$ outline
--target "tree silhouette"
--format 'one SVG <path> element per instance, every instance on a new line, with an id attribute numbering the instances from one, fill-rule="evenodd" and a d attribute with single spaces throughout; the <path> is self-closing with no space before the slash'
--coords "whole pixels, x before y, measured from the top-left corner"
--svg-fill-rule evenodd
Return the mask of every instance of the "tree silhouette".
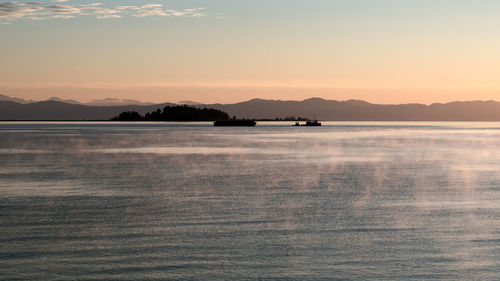
<path id="1" fill-rule="evenodd" d="M 142 121 L 143 119 L 143 118 L 138 112 L 134 111 L 128 111 L 122 113 L 118 116 L 111 119 L 113 121 Z"/>
<path id="2" fill-rule="evenodd" d="M 191 106 L 184 105 L 180 106 L 166 106 L 163 110 L 159 109 L 155 111 L 147 113 L 143 116 L 137 112 L 133 111 L 124 112 L 110 120 L 114 121 L 209 121 L 226 120 L 230 119 L 229 115 L 225 112 L 220 110 L 209 108 L 199 108 Z"/>

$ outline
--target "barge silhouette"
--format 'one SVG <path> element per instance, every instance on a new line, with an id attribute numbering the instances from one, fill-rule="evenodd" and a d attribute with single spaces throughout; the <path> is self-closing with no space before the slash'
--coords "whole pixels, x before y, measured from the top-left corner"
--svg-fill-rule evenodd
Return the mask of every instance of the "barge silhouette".
<path id="1" fill-rule="evenodd" d="M 321 123 L 320 122 L 316 120 L 311 120 L 313 121 L 306 121 L 306 123 L 305 124 L 301 124 L 297 121 L 294 126 L 321 126 Z"/>
<path id="2" fill-rule="evenodd" d="M 258 123 L 253 120 L 240 120 L 235 119 L 231 120 L 214 121 L 214 126 L 229 127 L 236 127 L 236 126 L 240 127 L 247 126 L 254 126 Z"/>

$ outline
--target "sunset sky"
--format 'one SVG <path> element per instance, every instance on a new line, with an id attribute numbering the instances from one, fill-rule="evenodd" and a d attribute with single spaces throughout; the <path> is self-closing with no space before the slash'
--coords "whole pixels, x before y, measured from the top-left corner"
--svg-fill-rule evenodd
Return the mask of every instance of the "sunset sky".
<path id="1" fill-rule="evenodd" d="M 255 98 L 299 100 L 314 97 L 342 100 L 354 98 L 376 103 L 443 102 L 457 100 L 500 100 L 500 0 L 222 0 L 196 0 L 140 1 L 136 0 L 90 1 L 59 0 L 35 2 L 0 2 L 0 94 L 38 100 L 55 96 L 83 101 L 111 97 L 156 102 L 191 100 L 207 103 L 230 103 Z"/>

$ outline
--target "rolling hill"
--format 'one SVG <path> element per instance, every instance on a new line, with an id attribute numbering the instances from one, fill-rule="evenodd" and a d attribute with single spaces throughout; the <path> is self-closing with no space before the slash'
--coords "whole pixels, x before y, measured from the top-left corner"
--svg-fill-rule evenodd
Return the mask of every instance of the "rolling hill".
<path id="1" fill-rule="evenodd" d="M 290 116 L 310 118 L 311 119 L 315 117 L 320 120 L 343 121 L 500 121 L 500 103 L 493 101 L 476 101 L 437 103 L 431 105 L 415 104 L 386 105 L 374 104 L 359 100 L 340 101 L 312 98 L 302 101 L 290 101 L 255 99 L 233 104 L 208 104 L 196 106 L 219 109 L 239 118 L 266 119 L 282 118 Z M 92 106 L 80 104 L 71 104 L 54 100 L 21 104 L 13 101 L 0 101 L 0 120 L 107 120 L 125 111 L 136 111 L 142 114 L 170 105 L 176 105 L 171 103 L 148 105 L 102 106 Z"/>

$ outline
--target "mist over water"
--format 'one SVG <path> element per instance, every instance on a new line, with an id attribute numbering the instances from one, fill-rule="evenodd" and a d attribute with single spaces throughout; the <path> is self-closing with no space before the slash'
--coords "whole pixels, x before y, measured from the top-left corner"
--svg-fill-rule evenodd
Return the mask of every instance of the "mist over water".
<path id="1" fill-rule="evenodd" d="M 319 279 L 382 280 L 495 280 L 500 273 L 500 123 L 327 123 L 322 127 L 294 127 L 287 123 L 261 123 L 255 128 L 217 128 L 208 123 L 0 123 L 0 279 L 100 280 L 175 279 L 229 280 L 260 279 L 314 280 Z"/>

